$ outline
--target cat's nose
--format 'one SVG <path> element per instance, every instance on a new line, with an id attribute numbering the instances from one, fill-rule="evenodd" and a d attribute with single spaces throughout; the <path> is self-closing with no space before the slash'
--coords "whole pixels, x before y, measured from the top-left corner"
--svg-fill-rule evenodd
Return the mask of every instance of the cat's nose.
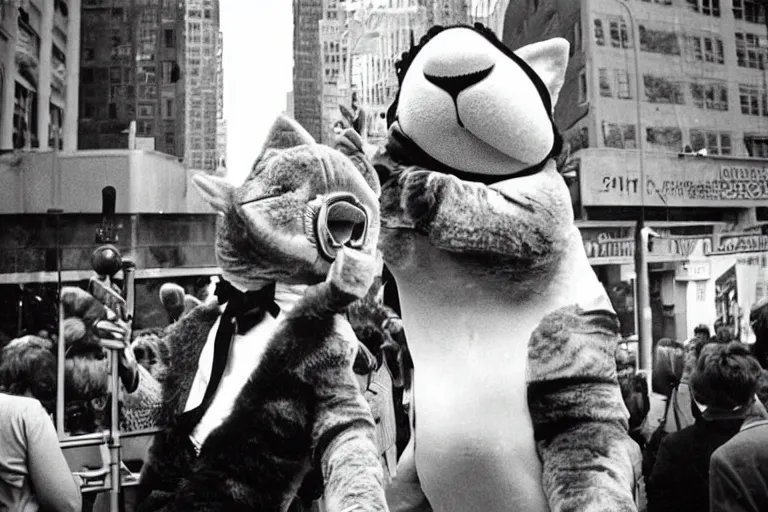
<path id="1" fill-rule="evenodd" d="M 459 53 L 442 53 L 428 57 L 424 65 L 423 72 L 426 80 L 449 93 L 455 99 L 460 92 L 480 82 L 490 75 L 494 66 L 494 61 L 489 55 L 480 52 L 468 51 Z"/>

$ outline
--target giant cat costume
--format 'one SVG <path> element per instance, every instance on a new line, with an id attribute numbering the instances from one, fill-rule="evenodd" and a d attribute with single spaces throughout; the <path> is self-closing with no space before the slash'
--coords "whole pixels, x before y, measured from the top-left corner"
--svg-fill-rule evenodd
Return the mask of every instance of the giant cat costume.
<path id="1" fill-rule="evenodd" d="M 219 214 L 215 252 L 224 277 L 232 285 L 223 314 L 216 300 L 204 303 L 181 317 L 164 335 L 170 354 L 163 378 L 163 404 L 156 419 L 163 430 L 156 435 L 138 487 L 138 510 L 218 511 L 284 511 L 296 505 L 296 496 L 313 498 L 322 493 L 327 511 L 386 511 L 373 418 L 352 369 L 359 342 L 342 314 L 348 304 L 365 295 L 374 278 L 379 224 L 377 195 L 380 187 L 372 167 L 361 165 L 361 156 L 318 145 L 302 127 L 282 115 L 275 123 L 250 175 L 239 188 L 213 176 L 197 176 L 193 182 Z M 272 335 L 266 338 L 241 337 L 254 345 L 244 359 L 256 362 L 223 422 L 207 434 L 197 452 L 190 436 L 201 422 L 188 402 L 208 348 L 223 355 L 227 369 L 236 364 L 235 349 L 218 351 L 220 332 L 228 321 L 229 306 L 250 299 L 236 290 L 251 290 L 262 305 L 244 313 L 277 323 Z M 275 284 L 308 285 L 289 310 L 275 311 Z M 216 387 L 211 375 L 202 403 Z M 214 354 L 212 376 L 220 360 Z M 209 343 L 214 332 L 216 347 Z"/>
<path id="2" fill-rule="evenodd" d="M 554 163 L 562 143 L 551 116 L 566 73 L 568 42 L 557 38 L 509 51 L 488 29 L 478 26 L 434 27 L 398 65 L 399 92 L 389 112 L 390 136 L 385 152 L 375 163 L 382 179 L 380 248 L 397 283 L 404 325 L 415 369 L 413 393 L 414 435 L 400 462 L 395 484 L 386 492 L 391 510 L 433 510 L 441 512 L 633 511 L 639 449 L 627 434 L 627 412 L 617 383 L 614 350 L 619 337 L 617 317 L 588 262 L 572 211 L 568 190 Z"/>

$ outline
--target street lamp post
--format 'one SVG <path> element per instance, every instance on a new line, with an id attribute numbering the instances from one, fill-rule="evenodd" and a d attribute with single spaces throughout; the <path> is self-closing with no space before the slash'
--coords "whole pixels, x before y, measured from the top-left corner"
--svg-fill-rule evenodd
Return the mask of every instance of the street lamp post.
<path id="1" fill-rule="evenodd" d="M 622 0 L 616 0 L 626 11 L 632 33 L 635 75 L 635 99 L 637 126 L 637 145 L 640 180 L 640 211 L 635 230 L 635 241 L 636 305 L 638 344 L 638 369 L 650 373 L 652 365 L 652 322 L 649 287 L 649 276 L 647 258 L 649 231 L 645 226 L 645 201 L 646 185 L 644 163 L 644 139 L 642 125 L 642 79 L 640 71 L 640 39 L 634 14 L 630 6 Z"/>

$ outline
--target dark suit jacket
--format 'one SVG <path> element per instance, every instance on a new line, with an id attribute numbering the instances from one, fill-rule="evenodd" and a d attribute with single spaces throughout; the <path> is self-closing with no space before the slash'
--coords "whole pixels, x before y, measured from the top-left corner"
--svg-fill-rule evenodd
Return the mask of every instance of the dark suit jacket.
<path id="1" fill-rule="evenodd" d="M 759 512 L 768 511 L 768 419 L 760 419 L 746 424 L 741 431 L 713 453 L 710 462 L 710 512 Z"/>
<path id="2" fill-rule="evenodd" d="M 170 327 L 166 339 L 171 353 L 170 362 L 163 385 L 163 401 L 158 416 L 158 426 L 163 429 L 155 437 L 142 471 L 136 499 L 139 511 L 147 512 L 161 509 L 174 495 L 179 481 L 188 475 L 197 457 L 189 437 L 189 430 L 178 424 L 179 416 L 183 413 L 197 371 L 200 355 L 207 341 L 209 333 L 220 313 L 215 301 L 197 307 Z M 291 511 L 302 509 L 300 502 L 309 503 L 322 494 L 322 478 L 318 471 L 311 471 L 305 479 L 297 500 L 291 507 Z"/>
<path id="3" fill-rule="evenodd" d="M 711 421 L 699 417 L 694 424 L 682 430 L 668 435 L 661 444 L 651 476 L 647 484 L 648 512 L 707 512 L 709 508 L 709 465 L 710 457 L 715 450 L 724 444 L 738 432 L 743 422 L 743 418 Z"/>

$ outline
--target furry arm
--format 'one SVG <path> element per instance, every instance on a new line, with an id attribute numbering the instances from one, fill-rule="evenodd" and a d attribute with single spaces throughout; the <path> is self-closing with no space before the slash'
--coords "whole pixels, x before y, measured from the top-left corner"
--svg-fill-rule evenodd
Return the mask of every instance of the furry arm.
<path id="1" fill-rule="evenodd" d="M 618 320 L 611 311 L 584 311 L 576 306 L 557 310 L 546 317 L 533 334 L 529 346 L 528 401 L 534 427 L 534 433 L 543 467 L 542 484 L 553 512 L 576 510 L 587 512 L 636 512 L 634 492 L 639 475 L 635 469 L 640 456 L 639 448 L 627 434 L 627 414 L 616 378 L 614 351 L 618 338 Z"/>
<path id="2" fill-rule="evenodd" d="M 482 183 L 464 181 L 454 176 L 411 167 L 404 170 L 400 166 L 398 175 L 393 178 L 401 189 L 399 196 L 401 209 L 417 230 L 426 235 L 434 246 L 443 250 L 468 254 L 476 253 L 494 258 L 496 263 L 503 265 L 507 259 L 510 265 L 543 266 L 548 263 L 549 252 L 541 249 L 548 246 L 545 239 L 559 222 L 556 211 L 552 212 L 521 194 L 501 192 Z"/>

